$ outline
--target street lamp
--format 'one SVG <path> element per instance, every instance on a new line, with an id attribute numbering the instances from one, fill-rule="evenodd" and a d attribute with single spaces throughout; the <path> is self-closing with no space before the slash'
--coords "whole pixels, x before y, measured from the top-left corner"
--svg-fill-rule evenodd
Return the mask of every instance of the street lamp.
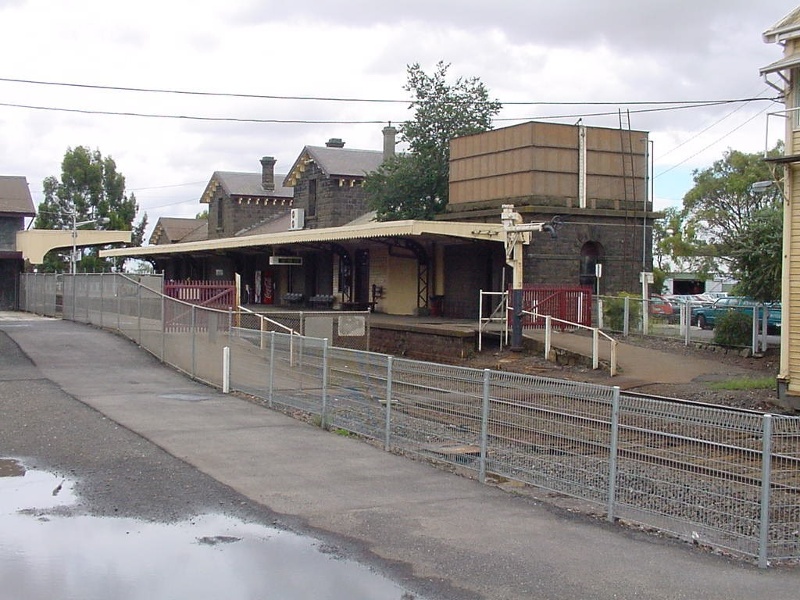
<path id="1" fill-rule="evenodd" d="M 70 259 L 71 267 L 71 274 L 76 275 L 77 240 L 77 227 L 95 223 L 100 224 L 108 224 L 111 220 L 107 217 L 105 217 L 83 221 L 76 222 L 76 212 L 71 212 L 72 224 L 72 251 Z"/>

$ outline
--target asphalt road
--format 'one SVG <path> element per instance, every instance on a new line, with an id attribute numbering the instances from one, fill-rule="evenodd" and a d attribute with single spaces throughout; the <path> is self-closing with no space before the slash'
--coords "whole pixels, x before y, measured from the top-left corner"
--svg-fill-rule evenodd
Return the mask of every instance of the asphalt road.
<path id="1" fill-rule="evenodd" d="M 406 587 L 431 598 L 544 599 L 554 598 L 609 599 L 796 599 L 800 582 L 800 569 L 782 568 L 765 571 L 681 543 L 618 526 L 468 480 L 319 429 L 198 384 L 163 366 L 125 339 L 90 327 L 59 320 L 0 321 L 0 456 L 20 457 L 33 466 L 57 471 L 76 479 L 83 512 L 168 521 L 208 512 L 220 512 L 313 534 L 336 547 L 341 554 L 368 562 Z"/>

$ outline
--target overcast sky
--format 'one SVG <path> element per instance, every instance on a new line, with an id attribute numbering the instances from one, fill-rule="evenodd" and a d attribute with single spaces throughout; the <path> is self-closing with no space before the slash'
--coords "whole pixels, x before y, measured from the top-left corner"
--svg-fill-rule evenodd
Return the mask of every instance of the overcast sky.
<path id="1" fill-rule="evenodd" d="M 656 208 L 679 204 L 692 183 L 691 170 L 709 166 L 729 148 L 751 152 L 764 151 L 767 113 L 783 106 L 758 100 L 705 107 L 642 112 L 644 101 L 733 100 L 776 96 L 759 75 L 759 68 L 781 58 L 782 48 L 762 41 L 762 33 L 797 6 L 797 0 L 493 0 L 406 0 L 400 4 L 369 0 L 308 0 L 299 3 L 274 0 L 140 0 L 132 4 L 97 0 L 0 0 L 0 57 L 0 174 L 26 176 L 36 205 L 42 200 L 42 180 L 49 175 L 60 176 L 60 164 L 68 147 L 86 146 L 112 156 L 153 227 L 159 216 L 191 217 L 204 208 L 198 200 L 214 170 L 259 171 L 262 155 L 277 157 L 276 173 L 286 173 L 305 145 L 321 145 L 332 136 L 344 139 L 348 148 L 381 149 L 383 124 L 411 118 L 407 103 L 347 102 L 224 97 L 119 91 L 13 82 L 8 79 L 108 87 L 173 90 L 262 96 L 407 100 L 406 65 L 417 62 L 430 74 L 439 60 L 451 63 L 451 76 L 479 76 L 496 100 L 507 103 L 495 124 L 496 128 L 538 118 L 573 124 L 580 116 L 588 126 L 619 127 L 618 110 L 629 111 L 631 128 L 650 132 L 654 151 Z M 164 115 L 169 118 L 105 115 L 100 112 Z M 778 133 L 779 120 L 770 118 L 770 130 Z M 212 118 L 217 120 L 179 119 L 175 116 Z M 605 101 L 607 105 L 574 104 Z"/>

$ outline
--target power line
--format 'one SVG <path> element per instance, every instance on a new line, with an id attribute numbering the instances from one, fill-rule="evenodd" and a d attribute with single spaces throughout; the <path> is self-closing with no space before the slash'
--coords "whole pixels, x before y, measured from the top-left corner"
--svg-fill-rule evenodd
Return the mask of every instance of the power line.
<path id="1" fill-rule="evenodd" d="M 192 115 L 181 115 L 124 111 L 111 111 L 9 103 L 0 102 L 0 106 L 23 109 L 53 112 L 62 112 L 93 115 L 118 116 L 212 122 L 222 122 L 268 124 L 335 124 L 350 125 L 367 124 L 376 125 L 399 120 L 392 119 L 352 120 L 318 119 L 282 119 L 219 117 L 215 117 Z M 639 114 L 710 107 L 741 102 L 766 101 L 773 101 L 773 98 L 754 98 L 746 100 L 725 100 L 709 101 L 701 104 L 695 103 L 678 106 L 665 106 L 654 108 L 645 108 L 630 110 L 630 114 Z M 601 112 L 498 118 L 493 120 L 506 122 L 515 121 L 583 118 L 616 115 L 618 111 L 605 111 Z"/>
<path id="2" fill-rule="evenodd" d="M 392 99 L 346 97 L 253 94 L 229 92 L 210 92 L 187 90 L 117 86 L 9 78 L 0 77 L 0 81 L 4 82 L 34 85 L 68 87 L 83 89 L 183 95 L 256 99 L 335 102 L 364 103 L 406 103 L 419 104 L 436 100 Z M 692 104 L 705 105 L 712 103 L 737 103 L 764 99 L 762 98 L 740 98 L 738 99 L 634 101 L 544 101 L 540 100 L 522 101 L 502 101 L 488 100 L 469 103 L 489 103 L 498 102 L 505 106 L 531 106 L 535 105 L 550 106 L 618 106 L 651 105 L 655 106 Z"/>

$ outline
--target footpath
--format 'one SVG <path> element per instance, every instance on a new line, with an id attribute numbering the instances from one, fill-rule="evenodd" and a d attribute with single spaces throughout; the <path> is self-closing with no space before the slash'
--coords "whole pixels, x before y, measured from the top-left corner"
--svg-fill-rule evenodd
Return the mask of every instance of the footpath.
<path id="1" fill-rule="evenodd" d="M 47 379 L 78 400 L 256 502 L 318 530 L 358 543 L 379 557 L 405 566 L 417 578 L 450 583 L 447 598 L 526 599 L 642 599 L 743 600 L 761 597 L 772 600 L 797 599 L 800 571 L 788 567 L 763 571 L 748 564 L 707 553 L 702 549 L 557 508 L 526 495 L 514 494 L 439 470 L 423 463 L 396 456 L 359 441 L 329 433 L 311 425 L 196 383 L 162 364 L 125 339 L 83 324 L 24 316 L 4 320 L 0 314 L 0 329 L 13 339 Z"/>

